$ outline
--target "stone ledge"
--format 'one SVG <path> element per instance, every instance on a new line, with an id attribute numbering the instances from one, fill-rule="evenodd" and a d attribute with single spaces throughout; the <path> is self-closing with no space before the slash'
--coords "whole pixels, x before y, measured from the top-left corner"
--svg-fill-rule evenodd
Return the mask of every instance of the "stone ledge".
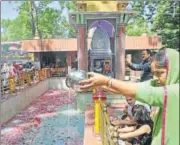
<path id="1" fill-rule="evenodd" d="M 1 115 L 0 120 L 1 124 L 3 124 L 8 121 L 12 118 L 18 113 L 23 110 L 23 109 L 29 105 L 40 96 L 44 93 L 49 90 L 49 79 L 46 79 L 33 86 L 28 87 L 24 89 L 10 97 L 6 100 L 1 103 Z"/>

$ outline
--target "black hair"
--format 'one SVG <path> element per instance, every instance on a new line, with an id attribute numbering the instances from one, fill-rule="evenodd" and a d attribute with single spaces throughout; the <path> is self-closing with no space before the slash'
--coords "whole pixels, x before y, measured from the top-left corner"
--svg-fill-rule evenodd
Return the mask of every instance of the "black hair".
<path id="1" fill-rule="evenodd" d="M 154 59 L 156 61 L 156 65 L 160 67 L 166 67 L 166 54 L 165 49 L 161 49 L 160 51 L 155 54 Z"/>
<path id="2" fill-rule="evenodd" d="M 152 141 L 152 134 L 153 126 L 153 122 L 150 117 L 150 115 L 145 107 L 141 105 L 136 105 L 132 108 L 132 112 L 134 120 L 137 122 L 137 128 L 138 126 L 140 127 L 141 125 L 145 125 L 145 124 L 149 125 L 151 129 L 151 133 L 149 134 L 144 134 L 138 137 L 140 138 L 137 140 L 132 140 L 132 144 L 137 143 L 141 145 L 150 145 Z"/>
<path id="3" fill-rule="evenodd" d="M 123 120 L 127 118 L 128 117 L 125 113 L 121 118 Z"/>
<path id="4" fill-rule="evenodd" d="M 150 115 L 146 108 L 142 105 L 134 105 L 132 109 L 132 114 L 133 118 L 137 123 L 138 124 L 144 125 L 145 124 L 149 124 L 151 127 L 153 124 L 153 123 L 150 117 Z"/>
<path id="5" fill-rule="evenodd" d="M 146 51 L 151 57 L 152 55 L 152 53 L 150 49 L 145 49 L 142 51 Z"/>

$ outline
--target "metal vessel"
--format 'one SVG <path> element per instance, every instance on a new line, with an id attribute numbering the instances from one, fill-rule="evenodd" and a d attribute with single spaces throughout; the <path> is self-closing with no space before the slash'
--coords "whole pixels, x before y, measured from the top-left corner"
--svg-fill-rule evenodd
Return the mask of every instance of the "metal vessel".
<path id="1" fill-rule="evenodd" d="M 83 80 L 87 78 L 87 73 L 86 72 L 82 70 L 78 70 L 72 69 L 68 74 L 66 78 L 66 86 L 69 88 L 71 88 L 77 91 L 78 90 L 79 82 L 79 81 Z"/>

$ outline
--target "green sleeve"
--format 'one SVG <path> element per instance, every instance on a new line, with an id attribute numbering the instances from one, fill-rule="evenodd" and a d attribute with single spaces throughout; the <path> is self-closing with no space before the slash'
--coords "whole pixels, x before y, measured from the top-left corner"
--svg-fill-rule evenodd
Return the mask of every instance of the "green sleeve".
<path id="1" fill-rule="evenodd" d="M 143 83 L 139 83 L 137 84 L 136 97 L 137 100 L 145 103 L 150 105 L 151 106 L 155 106 L 162 107 L 163 105 L 164 92 L 164 88 L 162 87 L 157 87 L 151 86 L 149 82 L 141 82 Z"/>

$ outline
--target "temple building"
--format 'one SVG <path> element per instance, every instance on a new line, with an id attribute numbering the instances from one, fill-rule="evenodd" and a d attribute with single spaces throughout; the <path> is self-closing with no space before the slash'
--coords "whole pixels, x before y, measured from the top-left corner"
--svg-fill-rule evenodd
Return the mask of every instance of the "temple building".
<path id="1" fill-rule="evenodd" d="M 72 63 L 77 62 L 77 65 L 75 65 L 78 69 L 86 71 L 93 71 L 97 72 L 123 80 L 125 79 L 125 57 L 126 53 L 132 55 L 132 62 L 138 62 L 141 60 L 135 59 L 135 57 L 140 58 L 140 50 L 145 49 L 151 49 L 155 50 L 161 48 L 161 42 L 158 36 L 151 37 L 146 35 L 145 34 L 139 37 L 129 36 L 126 35 L 126 26 L 128 22 L 136 13 L 131 10 L 129 6 L 128 2 L 122 1 L 76 1 L 77 10 L 74 12 L 69 12 L 69 21 L 76 31 L 76 38 L 62 39 L 50 39 L 46 40 L 42 39 L 28 40 L 23 40 L 22 45 L 25 51 L 29 52 L 34 53 L 35 59 L 36 60 L 41 62 L 41 67 L 48 65 L 59 64 L 59 67 L 64 67 L 68 68 L 68 72 L 73 67 Z"/>
<path id="2" fill-rule="evenodd" d="M 78 45 L 77 41 L 79 41 L 75 38 L 70 38 L 68 39 L 55 39 L 35 40 L 23 40 L 22 43 L 22 49 L 27 52 L 32 54 L 33 52 L 34 56 L 34 60 L 36 61 L 40 61 L 43 68 L 43 62 L 47 62 L 46 66 L 47 65 L 53 64 L 59 61 L 60 63 L 60 67 L 64 68 L 65 67 L 70 70 L 71 68 L 76 67 L 78 66 L 74 65 L 75 61 L 78 61 L 77 54 L 78 56 Z M 149 49 L 153 51 L 155 51 L 161 48 L 162 47 L 162 43 L 160 39 L 160 37 L 156 36 L 152 37 L 147 35 L 148 34 L 144 34 L 141 36 L 125 36 L 125 54 L 129 54 L 131 56 L 132 62 L 136 63 L 140 63 L 141 61 L 141 50 L 145 49 Z M 92 40 L 90 37 L 87 41 L 87 49 L 90 49 L 92 46 Z M 132 75 L 135 76 L 139 76 L 141 72 L 138 72 L 132 71 Z M 112 51 L 107 53 L 112 53 L 112 57 L 108 57 L 112 60 L 115 58 L 113 58 L 114 52 Z M 91 68 L 94 66 L 89 66 L 88 71 L 94 71 Z M 92 50 L 91 55 L 96 58 L 96 55 L 93 56 L 93 52 Z M 95 54 L 98 54 L 97 50 L 95 50 Z M 110 44 L 105 44 L 109 47 L 110 47 Z M 88 61 L 90 65 L 91 61 Z M 115 74 L 112 73 L 113 77 Z M 101 56 L 101 52 L 99 52 L 100 54 Z"/>

